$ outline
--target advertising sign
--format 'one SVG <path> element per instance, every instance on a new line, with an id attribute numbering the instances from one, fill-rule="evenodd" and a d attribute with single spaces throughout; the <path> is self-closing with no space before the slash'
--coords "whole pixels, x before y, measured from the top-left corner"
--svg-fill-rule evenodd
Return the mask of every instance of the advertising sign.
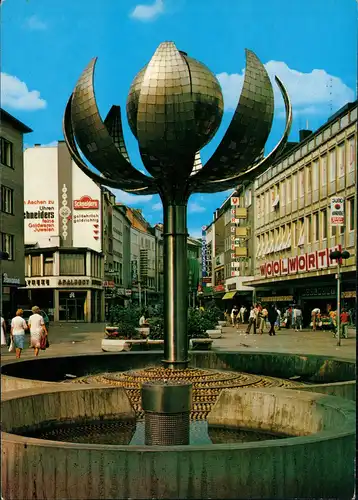
<path id="1" fill-rule="evenodd" d="M 202 285 L 204 288 L 205 284 L 203 278 L 207 276 L 207 250 L 206 231 L 206 226 L 202 226 L 202 250 L 201 254 L 202 260 Z"/>
<path id="2" fill-rule="evenodd" d="M 138 264 L 137 260 L 133 260 L 132 262 L 131 260 L 131 275 L 132 285 L 137 285 L 138 281 Z"/>
<path id="3" fill-rule="evenodd" d="M 239 206 L 239 197 L 231 197 L 231 206 Z"/>
<path id="4" fill-rule="evenodd" d="M 331 200 L 331 225 L 336 226 L 344 226 L 345 222 L 344 203 L 345 202 L 344 198 L 340 197 L 332 197 Z"/>
<path id="5" fill-rule="evenodd" d="M 73 205 L 74 210 L 82 210 L 95 209 L 95 210 L 99 209 L 99 202 L 98 200 L 94 200 L 89 196 L 88 195 L 84 195 L 78 200 L 74 200 Z"/>

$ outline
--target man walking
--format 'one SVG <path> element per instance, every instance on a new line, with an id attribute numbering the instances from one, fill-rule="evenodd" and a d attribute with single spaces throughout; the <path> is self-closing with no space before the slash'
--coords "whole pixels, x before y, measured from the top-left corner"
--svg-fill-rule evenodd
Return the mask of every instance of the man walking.
<path id="1" fill-rule="evenodd" d="M 240 318 L 243 325 L 245 321 L 245 314 L 247 310 L 245 306 L 243 304 L 240 309 Z"/>
<path id="2" fill-rule="evenodd" d="M 269 335 L 272 336 L 272 335 L 276 335 L 275 332 L 274 326 L 277 319 L 277 314 L 276 309 L 274 305 L 271 305 L 271 306 L 268 311 L 268 318 L 270 325 Z"/>
<path id="3" fill-rule="evenodd" d="M 250 310 L 248 328 L 247 326 L 246 334 L 250 334 L 251 330 L 252 325 L 253 327 L 253 333 L 256 334 L 256 324 L 258 311 L 257 311 L 256 307 L 252 306 L 251 306 Z"/>
<path id="4" fill-rule="evenodd" d="M 303 329 L 302 328 L 303 318 L 302 311 L 299 306 L 295 306 L 293 313 L 295 329 L 296 332 Z"/>
<path id="5" fill-rule="evenodd" d="M 234 326 L 236 325 L 237 330 L 238 328 L 238 319 L 239 311 L 236 305 L 235 304 L 231 312 L 232 325 Z"/>

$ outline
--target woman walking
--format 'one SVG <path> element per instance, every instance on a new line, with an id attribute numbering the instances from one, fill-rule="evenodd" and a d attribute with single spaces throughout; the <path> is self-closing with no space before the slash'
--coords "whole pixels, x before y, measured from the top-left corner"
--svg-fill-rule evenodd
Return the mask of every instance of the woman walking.
<path id="1" fill-rule="evenodd" d="M 39 314 L 40 310 L 37 306 L 32 307 L 32 314 L 29 318 L 28 324 L 30 331 L 31 340 L 30 341 L 30 345 L 34 350 L 35 356 L 37 357 L 42 346 L 41 344 L 46 344 L 48 333 L 46 329 L 42 315 Z"/>
<path id="2" fill-rule="evenodd" d="M 19 308 L 16 312 L 16 316 L 12 319 L 11 326 L 11 340 L 14 346 L 16 354 L 16 358 L 19 359 L 21 356 L 22 349 L 24 348 L 25 336 L 25 332 L 28 328 L 26 322 L 23 318 L 23 310 Z"/>

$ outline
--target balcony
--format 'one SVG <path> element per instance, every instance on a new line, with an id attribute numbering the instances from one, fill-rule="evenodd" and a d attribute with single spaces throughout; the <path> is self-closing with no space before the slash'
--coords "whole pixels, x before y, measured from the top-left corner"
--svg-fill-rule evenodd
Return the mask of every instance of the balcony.
<path id="1" fill-rule="evenodd" d="M 238 257 L 247 257 L 247 248 L 243 247 L 235 247 L 235 256 Z"/>

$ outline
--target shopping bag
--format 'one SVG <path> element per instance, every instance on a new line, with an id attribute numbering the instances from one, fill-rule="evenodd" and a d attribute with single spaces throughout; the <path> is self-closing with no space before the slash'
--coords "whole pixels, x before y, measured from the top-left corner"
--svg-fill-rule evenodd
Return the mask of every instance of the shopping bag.
<path id="1" fill-rule="evenodd" d="M 11 338 L 10 345 L 8 351 L 11 352 L 13 352 L 15 349 L 14 343 L 12 339 Z"/>
<path id="2" fill-rule="evenodd" d="M 45 350 L 46 348 L 46 337 L 44 334 L 42 337 L 41 335 L 40 344 L 40 348 L 41 350 Z"/>
<path id="3" fill-rule="evenodd" d="M 47 348 L 50 346 L 47 335 L 46 337 L 46 348 Z"/>

